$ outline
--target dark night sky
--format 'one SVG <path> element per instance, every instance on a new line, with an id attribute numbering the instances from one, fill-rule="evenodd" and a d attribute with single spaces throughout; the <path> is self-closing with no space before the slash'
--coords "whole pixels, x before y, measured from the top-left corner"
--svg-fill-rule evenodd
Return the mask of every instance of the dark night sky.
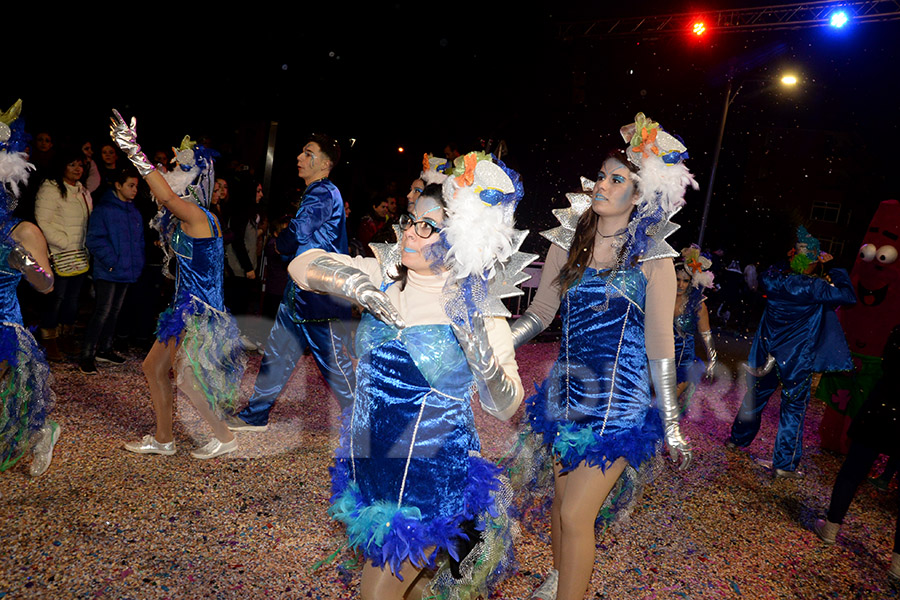
<path id="1" fill-rule="evenodd" d="M 185 9 L 165 13 L 132 7 L 49 17 L 21 16 L 13 44 L 16 65 L 7 65 L 0 90 L 0 106 L 23 96 L 28 129 L 45 128 L 101 140 L 111 106 L 138 117 L 144 147 L 170 146 L 187 133 L 212 135 L 215 144 L 260 166 L 268 122 L 280 123 L 273 196 L 296 184 L 293 160 L 305 131 L 330 131 L 341 139 L 357 138 L 350 160 L 334 177 L 361 211 L 365 195 L 393 178 L 404 188 L 415 174 L 423 151 L 439 153 L 449 139 L 467 146 L 483 138 L 508 140 L 511 165 L 521 170 L 527 191 L 518 220 L 536 230 L 550 226 L 550 208 L 566 205 L 562 194 L 578 186 L 578 175 L 593 176 L 606 149 L 622 144 L 616 131 L 641 110 L 684 139 L 692 155 L 690 166 L 705 189 L 725 92 L 725 74 L 733 67 L 736 81 L 746 81 L 729 115 L 708 236 L 717 245 L 716 232 L 728 230 L 718 205 L 738 199 L 750 148 L 767 132 L 821 130 L 855 131 L 864 142 L 857 155 L 871 168 L 859 190 L 878 199 L 900 196 L 897 184 L 883 173 L 894 170 L 889 148 L 897 138 L 897 103 L 890 80 L 900 61 L 900 21 L 857 26 L 841 32 L 821 29 L 713 36 L 699 43 L 685 36 L 597 41 L 558 39 L 557 24 L 562 19 L 684 12 L 699 5 L 639 1 L 613 9 L 611 3 L 561 3 L 562 9 L 456 3 L 403 2 L 357 6 L 340 2 L 290 5 L 243 4 L 240 11 Z M 703 191 L 688 195 L 689 206 L 677 219 L 684 224 L 683 244 L 696 234 Z M 789 66 L 801 75 L 801 86 L 789 94 L 766 82 Z M 409 150 L 402 157 L 395 150 L 401 145 Z"/>

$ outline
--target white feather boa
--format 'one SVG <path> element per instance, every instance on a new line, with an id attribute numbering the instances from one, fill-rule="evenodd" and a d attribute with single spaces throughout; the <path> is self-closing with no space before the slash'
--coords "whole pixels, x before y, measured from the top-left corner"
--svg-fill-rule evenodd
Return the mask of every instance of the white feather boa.
<path id="1" fill-rule="evenodd" d="M 20 191 L 20 186 L 27 184 L 30 172 L 34 170 L 34 166 L 27 161 L 27 155 L 22 152 L 0 152 L 0 182 L 8 184 L 12 192 L 14 197 L 18 198 Z"/>
<path id="2" fill-rule="evenodd" d="M 193 183 L 201 171 L 200 167 L 196 164 L 188 171 L 184 171 L 177 166 L 166 173 L 162 174 L 169 186 L 176 195 L 183 197 L 186 193 L 188 185 Z"/>
<path id="3" fill-rule="evenodd" d="M 459 187 L 456 183 L 455 178 L 451 177 L 444 184 L 444 198 L 447 205 L 448 218 L 444 229 L 446 238 L 450 248 L 448 252 L 448 264 L 452 265 L 454 276 L 458 279 L 463 279 L 473 274 L 490 279 L 495 271 L 494 266 L 497 261 L 506 261 L 511 257 L 514 251 L 512 240 L 514 225 L 501 208 L 485 204 L 471 186 Z"/>
<path id="4" fill-rule="evenodd" d="M 643 212 L 658 203 L 667 216 L 671 216 L 674 212 L 685 204 L 684 195 L 686 187 L 690 184 L 696 191 L 699 187 L 693 176 L 684 164 L 667 165 L 660 159 L 654 156 L 642 159 L 638 177 L 641 193 L 641 200 L 639 209 Z"/>

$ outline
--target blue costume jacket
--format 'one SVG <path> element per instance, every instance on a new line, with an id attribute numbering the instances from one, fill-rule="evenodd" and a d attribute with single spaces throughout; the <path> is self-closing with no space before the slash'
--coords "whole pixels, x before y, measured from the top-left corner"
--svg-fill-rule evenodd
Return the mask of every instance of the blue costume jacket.
<path id="1" fill-rule="evenodd" d="M 838 305 L 855 303 L 856 298 L 848 273 L 843 269 L 834 269 L 830 272 L 833 285 L 823 279 L 794 273 L 788 273 L 772 268 L 762 276 L 761 282 L 767 298 L 767 304 L 758 328 L 748 362 L 752 368 L 765 365 L 767 353 L 775 357 L 783 379 L 795 381 L 805 372 L 852 370 L 852 363 L 850 353 L 834 310 Z"/>
<path id="2" fill-rule="evenodd" d="M 306 251 L 315 248 L 342 254 L 348 254 L 348 240 L 345 221 L 346 217 L 342 197 L 337 187 L 328 178 L 312 182 L 306 189 L 299 209 L 288 228 L 276 238 L 276 248 L 282 256 L 293 258 Z M 292 308 L 295 322 L 318 321 L 350 318 L 350 305 L 329 296 L 299 290 L 291 281 L 286 290 L 285 300 Z"/>

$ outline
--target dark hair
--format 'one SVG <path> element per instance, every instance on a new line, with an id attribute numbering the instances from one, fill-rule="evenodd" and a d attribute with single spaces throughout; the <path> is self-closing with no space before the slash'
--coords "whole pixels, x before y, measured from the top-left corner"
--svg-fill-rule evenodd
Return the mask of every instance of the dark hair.
<path id="1" fill-rule="evenodd" d="M 341 155 L 341 150 L 338 141 L 329 135 L 317 133 L 313 133 L 308 138 L 307 143 L 314 142 L 318 145 L 322 153 L 324 153 L 332 163 L 332 170 L 339 163 Z"/>
<path id="2" fill-rule="evenodd" d="M 592 257 L 596 238 L 596 233 L 599 217 L 589 206 L 578 221 L 567 259 L 556 280 L 560 287 L 560 295 L 562 296 L 575 284 L 581 279 Z M 629 161 L 624 150 L 615 150 L 607 154 L 603 161 L 613 158 L 620 161 L 633 173 L 637 173 L 637 167 Z M 618 259 L 622 258 L 630 245 L 627 241 L 619 251 Z M 635 189 L 639 185 L 635 180 Z"/>
<path id="3" fill-rule="evenodd" d="M 80 147 L 75 147 L 67 146 L 62 148 L 55 154 L 49 170 L 45 177 L 45 181 L 53 181 L 59 189 L 62 196 L 65 197 L 67 192 L 65 187 L 64 180 L 65 172 L 68 165 L 73 162 L 79 162 L 83 165 L 85 157 L 83 152 Z"/>
<path id="4" fill-rule="evenodd" d="M 116 176 L 113 181 L 123 186 L 127 180 L 131 178 L 136 178 L 139 182 L 141 178 L 136 168 L 130 165 L 120 170 L 116 173 Z"/>
<path id="5" fill-rule="evenodd" d="M 435 183 L 427 185 L 418 198 L 430 198 L 445 210 L 446 204 L 443 198 L 442 185 Z M 392 279 L 398 283 L 400 291 L 404 290 L 408 277 L 408 268 L 401 263 L 397 267 L 398 274 Z M 398 239 L 398 242 L 403 241 Z"/>

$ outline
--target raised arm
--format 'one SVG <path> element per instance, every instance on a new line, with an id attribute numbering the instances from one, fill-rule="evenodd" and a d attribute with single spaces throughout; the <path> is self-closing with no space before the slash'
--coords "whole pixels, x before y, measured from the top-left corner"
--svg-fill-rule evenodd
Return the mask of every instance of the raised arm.
<path id="1" fill-rule="evenodd" d="M 192 237 L 212 237 L 206 214 L 199 206 L 178 196 L 171 188 L 166 180 L 155 168 L 137 143 L 136 126 L 136 118 L 133 116 L 129 125 L 117 110 L 113 110 L 111 121 L 110 133 L 113 140 L 126 155 L 149 185 L 151 192 L 159 205 L 167 209 L 182 222 L 185 233 Z"/>

